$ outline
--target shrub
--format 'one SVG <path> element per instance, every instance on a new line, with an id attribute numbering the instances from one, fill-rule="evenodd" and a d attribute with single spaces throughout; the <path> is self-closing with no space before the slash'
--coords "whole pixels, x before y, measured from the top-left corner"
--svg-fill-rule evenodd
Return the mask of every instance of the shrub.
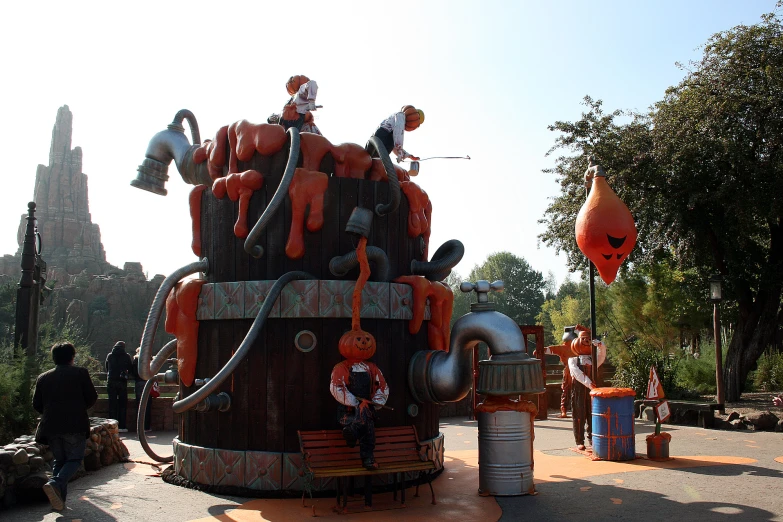
<path id="1" fill-rule="evenodd" d="M 678 377 L 678 383 L 681 388 L 692 392 L 697 395 L 716 394 L 715 355 L 715 350 L 714 345 L 708 344 L 703 344 L 701 350 L 699 358 L 694 358 L 691 356 L 684 356 L 680 364 L 680 369 Z"/>
<path id="2" fill-rule="evenodd" d="M 783 353 L 765 353 L 759 359 L 757 363 L 757 368 L 753 377 L 753 384 L 756 389 L 762 391 L 777 391 L 783 389 Z"/>
<path id="3" fill-rule="evenodd" d="M 675 398 L 680 395 L 679 390 L 676 385 L 679 366 L 679 358 L 672 358 L 660 350 L 648 346 L 643 343 L 633 342 L 615 360 L 616 372 L 612 381 L 615 386 L 635 389 L 637 398 L 645 397 L 651 366 L 655 367 L 665 393 L 668 397 Z"/>

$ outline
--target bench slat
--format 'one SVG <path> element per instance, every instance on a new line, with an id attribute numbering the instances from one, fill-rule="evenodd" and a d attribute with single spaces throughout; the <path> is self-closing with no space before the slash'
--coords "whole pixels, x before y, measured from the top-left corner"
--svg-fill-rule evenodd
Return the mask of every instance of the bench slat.
<path id="1" fill-rule="evenodd" d="M 303 442 L 304 448 L 319 448 L 340 447 L 345 446 L 345 440 L 340 433 L 340 437 L 335 439 Z M 378 437 L 376 433 L 376 446 L 381 444 L 406 443 L 415 446 L 417 442 L 413 436 L 385 437 Z"/>
<path id="2" fill-rule="evenodd" d="M 420 454 L 414 449 L 399 451 L 375 451 L 374 454 L 376 461 L 380 461 L 382 459 L 402 461 L 404 460 L 421 461 Z M 342 462 L 352 459 L 359 459 L 358 455 L 333 455 L 321 455 L 307 458 L 307 463 L 312 466 L 322 466 L 328 463 L 334 463 L 334 465 L 338 465 Z"/>
<path id="3" fill-rule="evenodd" d="M 343 440 L 340 446 L 320 447 L 316 448 L 308 446 L 306 448 L 306 453 L 311 456 L 332 454 L 335 455 L 349 454 L 358 451 L 358 446 L 350 449 Z M 384 451 L 389 450 L 412 449 L 418 449 L 417 444 L 403 443 L 397 443 L 385 444 L 380 446 L 376 440 L 376 447 L 382 447 Z"/>
<path id="4" fill-rule="evenodd" d="M 306 442 L 320 440 L 330 440 L 340 438 L 342 438 L 341 430 L 323 430 L 319 431 L 299 432 L 301 442 Z M 409 429 L 394 427 L 387 428 L 376 428 L 376 437 L 408 435 L 413 437 L 413 432 Z"/>
<path id="5" fill-rule="evenodd" d="M 435 469 L 434 463 L 430 462 L 422 462 L 418 463 L 407 463 L 397 466 L 389 464 L 381 467 L 377 470 L 368 470 L 360 466 L 337 468 L 313 469 L 312 471 L 314 478 L 329 477 L 336 477 L 359 476 L 385 474 L 406 471 L 423 471 Z"/>

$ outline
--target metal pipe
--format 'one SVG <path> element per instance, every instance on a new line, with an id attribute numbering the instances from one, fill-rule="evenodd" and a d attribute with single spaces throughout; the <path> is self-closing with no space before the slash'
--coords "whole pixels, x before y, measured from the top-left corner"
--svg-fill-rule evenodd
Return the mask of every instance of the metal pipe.
<path id="1" fill-rule="evenodd" d="M 193 409 L 199 412 L 209 412 L 213 411 L 226 412 L 230 410 L 231 406 L 231 396 L 225 392 L 221 392 L 216 394 L 214 393 L 209 395 L 201 402 L 196 405 Z"/>
<path id="2" fill-rule="evenodd" d="M 245 251 L 254 257 L 259 258 L 263 256 L 264 251 L 263 247 L 258 244 L 262 233 L 277 211 L 284 201 L 295 172 L 300 152 L 300 142 L 299 131 L 294 126 L 287 130 L 289 136 L 290 144 L 289 155 L 283 176 L 273 197 L 252 229 L 245 240 L 244 247 Z"/>
<path id="3" fill-rule="evenodd" d="M 387 177 L 390 189 L 390 199 L 388 203 L 376 205 L 375 211 L 378 216 L 382 216 L 387 215 L 393 212 L 398 208 L 400 201 L 400 184 L 393 165 L 389 156 L 389 151 L 387 151 L 381 140 L 376 136 L 372 136 L 369 140 L 365 148 L 370 154 L 374 150 L 383 164 Z"/>
<path id="4" fill-rule="evenodd" d="M 152 450 L 147 441 L 144 429 L 146 418 L 146 408 L 150 397 L 150 393 L 154 382 L 162 382 L 165 378 L 165 374 L 157 374 L 152 377 L 152 379 L 148 379 L 143 390 L 137 414 L 137 433 L 140 444 L 149 457 L 158 462 L 168 463 L 173 461 L 174 456 L 163 457 L 159 456 Z M 165 363 L 165 358 L 176 351 L 176 339 L 162 348 L 155 359 L 162 359 Z"/>
<path id="5" fill-rule="evenodd" d="M 193 161 L 193 153 L 200 145 L 200 136 L 195 116 L 188 110 L 184 109 L 177 112 L 172 122 L 167 129 L 156 134 L 149 142 L 143 163 L 138 167 L 136 179 L 131 181 L 132 186 L 161 195 L 167 195 L 165 184 L 169 177 L 167 173 L 169 164 L 173 160 L 181 176 L 185 182 L 193 185 L 206 184 L 211 185 L 212 181 L 209 175 L 206 162 L 197 165 Z M 189 122 L 193 144 L 190 143 L 185 135 L 182 124 L 185 119 Z"/>
<path id="6" fill-rule="evenodd" d="M 416 352 L 409 363 L 408 380 L 411 392 L 418 402 L 433 402 L 439 404 L 457 401 L 466 396 L 473 381 L 473 349 L 480 342 L 486 343 L 494 361 L 521 359 L 530 359 L 525 352 L 523 335 L 518 325 L 510 317 L 493 310 L 468 313 L 457 320 L 452 329 L 449 351 L 424 350 Z"/>
<path id="7" fill-rule="evenodd" d="M 376 246 L 366 247 L 366 253 L 369 261 L 373 261 L 376 266 L 375 270 L 371 272 L 373 280 L 385 282 L 388 281 L 389 273 L 389 260 L 384 250 Z M 356 251 L 351 251 L 341 256 L 336 256 L 331 259 L 329 263 L 329 269 L 332 274 L 338 277 L 342 277 L 359 264 Z"/>
<path id="8" fill-rule="evenodd" d="M 157 292 L 150 308 L 141 339 L 138 366 L 139 375 L 146 380 L 150 379 L 162 366 L 166 361 L 166 357 L 162 357 L 163 349 L 158 353 L 151 366 L 151 350 L 160 318 L 163 312 L 168 295 L 176 284 L 185 277 L 191 274 L 199 272 L 206 272 L 208 268 L 208 262 L 206 258 L 202 258 L 201 260 L 184 266 L 175 271 L 164 280 Z"/>
<path id="9" fill-rule="evenodd" d="M 415 275 L 424 275 L 429 281 L 441 281 L 447 278 L 451 271 L 461 260 L 464 254 L 464 246 L 459 240 L 453 239 L 442 244 L 434 254 L 431 261 L 419 261 L 415 259 L 411 261 L 411 272 Z"/>
<path id="10" fill-rule="evenodd" d="M 273 284 L 266 297 L 256 318 L 241 343 L 227 363 L 219 370 L 217 374 L 202 386 L 186 397 L 173 403 L 172 408 L 177 414 L 193 408 L 215 391 L 236 369 L 247 354 L 263 328 L 267 318 L 277 298 L 288 283 L 295 280 L 316 279 L 311 274 L 299 271 L 292 271 L 283 275 Z"/>

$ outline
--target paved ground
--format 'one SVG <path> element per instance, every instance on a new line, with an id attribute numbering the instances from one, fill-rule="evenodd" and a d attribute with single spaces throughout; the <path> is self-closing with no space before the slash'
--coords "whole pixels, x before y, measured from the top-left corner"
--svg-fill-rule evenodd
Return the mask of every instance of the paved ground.
<path id="1" fill-rule="evenodd" d="M 496 498 L 503 514 L 499 520 L 627 520 L 642 521 L 669 520 L 675 517 L 685 520 L 720 520 L 739 516 L 742 521 L 783 520 L 783 433 L 713 431 L 690 427 L 667 426 L 665 430 L 672 434 L 671 454 L 677 458 L 662 465 L 643 459 L 627 464 L 592 461 L 572 451 L 573 441 L 569 419 L 552 419 L 535 423 L 535 472 L 537 496 Z M 263 502 L 288 502 L 287 510 L 264 510 L 262 517 L 255 504 L 247 504 L 250 499 L 211 495 L 166 484 L 155 474 L 157 469 L 145 464 L 113 465 L 70 484 L 68 507 L 62 514 L 52 512 L 44 499 L 0 512 L 0 520 L 12 522 L 82 520 L 86 522 L 160 520 L 169 522 L 205 519 L 230 521 L 311 519 L 309 510 L 302 510 L 297 500 Z M 477 451 L 476 424 L 466 420 L 446 418 L 442 425 L 448 451 L 454 463 Z M 645 436 L 652 431 L 652 424 L 636 421 L 636 448 L 639 455 L 646 452 Z M 469 465 L 459 468 L 468 490 L 477 487 L 477 468 Z M 170 452 L 171 433 L 158 433 L 152 441 L 161 455 Z M 135 439 L 129 437 L 125 440 L 135 460 L 149 461 Z M 431 509 L 428 520 L 454 520 L 454 513 L 447 513 L 445 498 L 442 516 Z M 391 511 L 399 520 L 410 520 L 415 511 Z M 435 483 L 437 492 L 449 478 L 449 468 Z M 377 520 L 377 512 L 346 517 Z"/>

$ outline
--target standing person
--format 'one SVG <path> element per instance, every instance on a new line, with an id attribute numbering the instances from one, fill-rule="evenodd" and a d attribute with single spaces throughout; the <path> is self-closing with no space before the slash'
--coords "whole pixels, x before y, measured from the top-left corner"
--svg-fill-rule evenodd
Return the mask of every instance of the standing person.
<path id="1" fill-rule="evenodd" d="M 132 373 L 135 383 L 135 395 L 137 408 L 137 412 L 140 411 L 141 405 L 141 399 L 144 387 L 147 381 L 141 377 L 138 371 L 138 366 L 140 351 L 140 347 L 137 349 L 132 361 Z M 151 419 L 152 393 L 151 393 L 146 405 L 145 414 L 144 431 L 151 431 Z M 137 426 L 137 431 L 139 431 L 141 427 Z"/>
<path id="2" fill-rule="evenodd" d="M 418 128 L 424 120 L 424 114 L 422 110 L 416 109 L 413 106 L 407 105 L 402 107 L 400 112 L 395 113 L 383 120 L 373 135 L 377 137 L 382 141 L 390 155 L 393 151 L 396 156 L 398 163 L 408 158 L 419 161 L 419 157 L 411 155 L 402 148 L 404 140 L 404 131 L 412 131 Z"/>
<path id="3" fill-rule="evenodd" d="M 87 410 L 94 405 L 97 399 L 97 393 L 86 369 L 74 366 L 75 348 L 71 343 L 61 342 L 52 346 L 51 355 L 56 367 L 40 375 L 37 379 L 33 396 L 33 406 L 42 416 L 35 435 L 36 442 L 48 445 L 54 456 L 52 478 L 42 487 L 54 510 L 60 511 L 64 509 L 67 492 L 67 483 L 80 467 L 86 447 L 86 440 L 90 434 L 90 426 Z"/>
<path id="4" fill-rule="evenodd" d="M 118 341 L 114 346 L 111 352 L 107 357 L 105 363 L 105 367 L 107 371 L 107 390 L 109 397 L 109 417 L 118 420 L 119 432 L 124 433 L 128 431 L 126 423 L 127 409 L 127 386 L 132 367 L 132 361 L 130 355 L 126 353 L 124 341 Z"/>

